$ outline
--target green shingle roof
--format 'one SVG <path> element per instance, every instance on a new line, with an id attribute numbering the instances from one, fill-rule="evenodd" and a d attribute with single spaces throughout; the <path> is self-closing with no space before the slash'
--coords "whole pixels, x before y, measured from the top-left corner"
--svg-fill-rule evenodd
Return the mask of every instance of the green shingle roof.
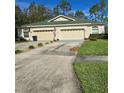
<path id="1" fill-rule="evenodd" d="M 65 24 L 70 24 L 83 23 L 97 23 L 84 18 L 73 18 L 77 21 L 58 21 L 48 22 L 48 20 L 47 20 L 40 22 L 33 23 L 24 25 L 21 27 L 29 26 L 42 25 L 52 25 Z"/>

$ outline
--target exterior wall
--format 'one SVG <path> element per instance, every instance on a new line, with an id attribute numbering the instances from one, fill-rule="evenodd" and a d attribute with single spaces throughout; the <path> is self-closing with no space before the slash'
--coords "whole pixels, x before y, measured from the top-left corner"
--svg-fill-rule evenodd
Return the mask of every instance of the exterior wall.
<path id="1" fill-rule="evenodd" d="M 56 32 L 55 37 L 55 39 L 65 40 L 68 39 L 73 39 L 71 40 L 75 39 L 78 39 L 89 38 L 90 34 L 92 34 L 92 26 L 72 26 L 74 27 L 70 26 L 67 26 L 63 27 L 51 27 L 37 28 L 30 28 L 29 37 L 30 38 L 25 38 L 24 35 L 24 29 L 20 29 L 19 32 L 19 36 L 23 37 L 28 40 L 32 40 L 33 41 L 32 35 L 33 36 L 37 36 L 37 39 L 40 40 L 53 40 L 54 38 L 54 33 L 52 32 L 55 31 L 56 31 L 55 34 Z M 104 26 L 105 25 L 100 25 L 98 26 L 99 32 L 99 34 L 104 33 L 105 33 Z M 61 29 L 85 29 L 81 31 L 61 31 Z M 34 32 L 34 30 L 53 30 L 53 31 L 47 32 Z"/>
<path id="2" fill-rule="evenodd" d="M 99 34 L 101 34 L 105 33 L 105 26 L 98 26 L 99 32 Z"/>
<path id="3" fill-rule="evenodd" d="M 92 26 L 86 26 L 85 29 L 85 38 L 89 38 L 89 37 L 92 32 Z"/>

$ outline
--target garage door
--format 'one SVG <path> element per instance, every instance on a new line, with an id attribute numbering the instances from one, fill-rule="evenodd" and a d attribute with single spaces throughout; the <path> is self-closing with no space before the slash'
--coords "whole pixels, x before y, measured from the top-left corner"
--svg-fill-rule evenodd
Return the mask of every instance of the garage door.
<path id="1" fill-rule="evenodd" d="M 37 36 L 37 40 L 53 40 L 54 36 L 53 35 L 53 30 L 34 30 L 33 33 L 33 35 Z"/>
<path id="2" fill-rule="evenodd" d="M 71 40 L 84 39 L 84 29 L 61 29 L 61 39 L 64 40 Z"/>

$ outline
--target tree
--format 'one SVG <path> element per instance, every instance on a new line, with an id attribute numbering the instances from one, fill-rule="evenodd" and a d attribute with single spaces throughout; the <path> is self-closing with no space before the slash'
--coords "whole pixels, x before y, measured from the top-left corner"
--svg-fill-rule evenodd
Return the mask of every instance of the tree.
<path id="1" fill-rule="evenodd" d="M 68 1 L 64 0 L 61 0 L 60 5 L 61 10 L 63 15 L 64 15 L 69 11 L 71 10 L 71 5 Z"/>
<path id="2" fill-rule="evenodd" d="M 36 20 L 37 18 L 37 4 L 36 6 L 35 2 L 32 2 L 28 8 L 28 14 L 30 23 L 38 21 Z"/>
<path id="3" fill-rule="evenodd" d="M 100 19 L 102 23 L 104 19 L 105 18 L 103 18 L 105 14 L 105 11 L 106 5 L 104 0 L 101 0 L 100 3 L 100 10 L 101 14 L 100 12 Z"/>
<path id="4" fill-rule="evenodd" d="M 53 9 L 53 14 L 54 16 L 58 16 L 60 13 L 60 11 L 59 13 L 60 9 L 59 5 L 56 5 Z"/>
<path id="5" fill-rule="evenodd" d="M 89 9 L 90 15 L 91 16 L 93 20 L 97 21 L 98 15 L 100 8 L 99 9 L 99 4 L 96 4 L 94 5 Z"/>
<path id="6" fill-rule="evenodd" d="M 68 15 L 70 17 L 75 17 L 75 13 L 73 12 L 69 12 Z"/>
<path id="7" fill-rule="evenodd" d="M 105 0 L 100 0 L 100 3 L 93 5 L 89 10 L 91 19 L 92 19 L 96 21 L 103 22 L 104 20 L 105 13 L 106 9 L 106 5 Z"/>
<path id="8" fill-rule="evenodd" d="M 84 14 L 81 10 L 77 10 L 75 14 L 76 17 L 84 17 Z"/>
<path id="9" fill-rule="evenodd" d="M 17 5 L 15 5 L 15 24 L 16 26 L 20 26 L 21 24 L 21 16 L 22 12 L 19 6 Z"/>

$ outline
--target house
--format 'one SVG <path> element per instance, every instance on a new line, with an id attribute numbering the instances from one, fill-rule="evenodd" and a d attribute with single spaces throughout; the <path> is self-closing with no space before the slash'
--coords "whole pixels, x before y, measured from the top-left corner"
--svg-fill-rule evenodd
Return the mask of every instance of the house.
<path id="1" fill-rule="evenodd" d="M 72 18 L 67 16 L 61 15 L 58 16 L 53 18 L 47 21 L 35 23 L 30 24 L 21 26 L 22 27 L 18 29 L 18 33 L 19 37 L 22 37 L 28 40 L 34 41 L 41 40 L 52 40 L 56 39 L 63 40 L 84 40 L 82 39 L 87 38 L 91 35 L 89 34 L 101 34 L 105 33 L 104 26 L 104 25 L 105 24 L 101 23 L 92 22 L 83 18 Z"/>

